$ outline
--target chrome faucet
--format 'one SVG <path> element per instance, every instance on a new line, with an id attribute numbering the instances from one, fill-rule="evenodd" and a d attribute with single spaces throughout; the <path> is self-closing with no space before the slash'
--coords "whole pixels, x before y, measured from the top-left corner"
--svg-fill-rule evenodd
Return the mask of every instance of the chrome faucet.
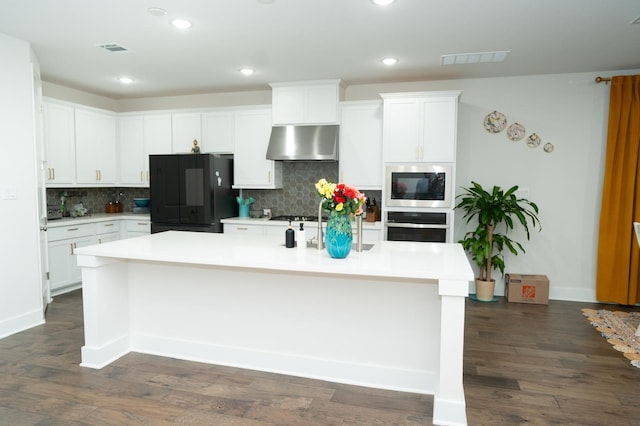
<path id="1" fill-rule="evenodd" d="M 317 244 L 316 248 L 319 250 L 323 250 L 324 248 L 323 238 L 322 223 L 322 205 L 324 200 L 321 200 L 319 205 L 318 212 L 318 221 L 317 240 Z"/>

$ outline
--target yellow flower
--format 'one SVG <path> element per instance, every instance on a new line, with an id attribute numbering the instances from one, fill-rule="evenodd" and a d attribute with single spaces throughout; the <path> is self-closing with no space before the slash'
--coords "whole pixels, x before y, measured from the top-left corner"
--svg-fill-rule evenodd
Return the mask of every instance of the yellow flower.
<path id="1" fill-rule="evenodd" d="M 344 204 L 342 203 L 338 203 L 335 208 L 335 210 L 339 212 L 343 210 L 344 206 Z"/>

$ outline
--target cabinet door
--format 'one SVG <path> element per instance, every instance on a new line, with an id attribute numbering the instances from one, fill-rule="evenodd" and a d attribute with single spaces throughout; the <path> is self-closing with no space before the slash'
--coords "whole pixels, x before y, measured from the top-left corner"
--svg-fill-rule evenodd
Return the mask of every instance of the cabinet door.
<path id="1" fill-rule="evenodd" d="M 306 120 L 307 123 L 324 124 L 333 124 L 338 123 L 338 89 L 336 84 L 325 84 L 321 85 L 315 85 L 307 87 L 306 112 L 307 113 Z"/>
<path id="2" fill-rule="evenodd" d="M 63 240 L 59 241 L 48 242 L 49 273 L 50 287 L 52 291 L 68 285 L 73 284 L 72 275 L 72 266 L 70 262 L 70 258 L 73 252 L 72 240 Z"/>
<path id="3" fill-rule="evenodd" d="M 97 244 L 103 244 L 109 242 L 116 241 L 120 239 L 120 233 L 118 232 L 119 233 L 114 233 L 98 235 L 97 238 Z"/>
<path id="4" fill-rule="evenodd" d="M 172 114 L 172 141 L 173 153 L 190 153 L 193 146 L 193 141 L 197 139 L 201 152 L 205 152 L 201 142 L 201 113 L 186 113 L 184 114 Z"/>
<path id="5" fill-rule="evenodd" d="M 72 107 L 52 103 L 44 102 L 44 133 L 47 167 L 47 184 L 71 184 L 75 183 L 75 143 L 74 110 Z"/>
<path id="6" fill-rule="evenodd" d="M 48 243 L 49 269 L 49 274 L 51 290 L 55 290 L 81 282 L 81 269 L 77 264 L 75 249 L 86 246 L 95 244 L 96 240 L 95 236 L 86 236 L 73 239 L 55 241 Z"/>
<path id="7" fill-rule="evenodd" d="M 172 118 L 170 114 L 159 114 L 157 115 L 145 115 L 143 121 L 144 133 L 143 154 L 144 186 L 149 186 L 149 155 L 162 154 L 172 154 Z"/>
<path id="8" fill-rule="evenodd" d="M 77 182 L 81 184 L 116 184 L 116 148 L 116 120 L 114 115 L 87 110 L 75 109 L 76 146 L 76 160 Z"/>
<path id="9" fill-rule="evenodd" d="M 84 237 L 78 238 L 72 242 L 73 248 L 72 253 L 69 259 L 70 262 L 71 276 L 72 283 L 77 283 L 82 281 L 82 273 L 81 269 L 77 264 L 77 257 L 75 254 L 75 249 L 96 244 L 97 241 L 95 236 L 88 236 Z"/>
<path id="10" fill-rule="evenodd" d="M 421 161 L 430 162 L 455 162 L 457 114 L 457 99 L 453 98 L 436 98 L 422 101 L 422 117 L 423 121 L 422 144 L 422 156 Z"/>
<path id="11" fill-rule="evenodd" d="M 305 121 L 306 92 L 304 87 L 295 86 L 293 87 L 274 87 L 272 92 L 273 110 L 273 124 L 299 124 Z"/>
<path id="12" fill-rule="evenodd" d="M 233 154 L 235 150 L 235 111 L 217 111 L 204 114 L 202 118 L 203 130 L 203 143 L 207 148 L 207 152 L 214 153 L 220 153 Z"/>
<path id="13" fill-rule="evenodd" d="M 125 116 L 118 119 L 119 129 L 119 182 L 122 184 L 141 185 L 145 183 L 145 168 L 143 160 L 143 145 L 144 139 L 143 120 L 143 116 Z"/>
<path id="14" fill-rule="evenodd" d="M 274 189 L 282 187 L 282 174 L 281 163 L 265 159 L 271 130 L 271 112 L 269 108 L 239 111 L 236 116 L 236 142 L 234 160 L 234 188 Z"/>
<path id="15" fill-rule="evenodd" d="M 303 84 L 281 85 L 274 86 L 272 90 L 273 116 L 273 124 L 338 124 L 338 108 L 340 83 L 338 81 L 322 82 L 317 81 Z"/>
<path id="16" fill-rule="evenodd" d="M 340 181 L 357 186 L 360 189 L 373 189 L 378 190 L 382 189 L 382 102 L 366 103 L 342 104 L 342 117 L 340 129 L 340 153 L 339 157 L 340 171 Z"/>
<path id="17" fill-rule="evenodd" d="M 384 100 L 383 125 L 384 162 L 414 162 L 419 160 L 419 150 L 421 142 L 420 133 L 420 102 L 416 99 L 395 99 L 393 100 Z"/>

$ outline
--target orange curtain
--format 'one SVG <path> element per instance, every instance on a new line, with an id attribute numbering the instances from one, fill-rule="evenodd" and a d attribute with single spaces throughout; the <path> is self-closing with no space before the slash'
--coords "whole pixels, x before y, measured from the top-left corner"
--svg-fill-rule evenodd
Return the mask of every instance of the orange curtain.
<path id="1" fill-rule="evenodd" d="M 596 286 L 596 297 L 598 301 L 632 305 L 640 302 L 640 249 L 634 235 L 632 222 L 640 220 L 640 75 L 633 76 L 616 76 L 611 79 L 611 86 L 605 171 L 599 232 Z"/>

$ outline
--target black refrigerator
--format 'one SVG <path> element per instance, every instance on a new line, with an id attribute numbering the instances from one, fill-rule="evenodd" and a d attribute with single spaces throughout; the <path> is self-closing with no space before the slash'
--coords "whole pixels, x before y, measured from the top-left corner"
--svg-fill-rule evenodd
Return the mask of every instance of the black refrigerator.
<path id="1" fill-rule="evenodd" d="M 237 191 L 232 189 L 233 177 L 233 159 L 210 154 L 174 154 L 170 155 L 149 155 L 150 185 L 150 201 L 151 233 L 173 230 L 223 233 L 221 219 L 238 216 Z"/>

